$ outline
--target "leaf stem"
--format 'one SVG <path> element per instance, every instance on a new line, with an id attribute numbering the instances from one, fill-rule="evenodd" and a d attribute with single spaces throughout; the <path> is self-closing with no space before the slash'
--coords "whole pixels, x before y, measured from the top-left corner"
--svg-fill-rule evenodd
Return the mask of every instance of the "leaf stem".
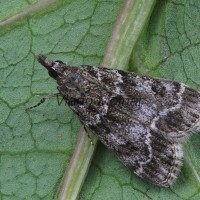
<path id="1" fill-rule="evenodd" d="M 56 0 L 41 0 L 31 5 L 19 12 L 14 14 L 14 15 L 4 19 L 0 21 L 0 30 L 2 30 L 8 28 L 8 30 L 11 25 L 17 26 L 23 19 L 27 19 L 27 18 L 32 16 L 39 12 L 45 12 L 48 8 L 48 10 L 53 9 L 53 7 L 57 6 L 58 7 L 61 3 L 60 1 L 60 3 Z"/>
<path id="2" fill-rule="evenodd" d="M 103 62 L 104 66 L 107 66 L 111 68 L 124 69 L 126 68 L 130 59 L 131 54 L 140 35 L 145 26 L 148 22 L 153 9 L 156 2 L 156 0 L 126 0 L 113 30 L 112 36 L 105 55 Z"/>
<path id="3" fill-rule="evenodd" d="M 87 133 L 85 132 L 83 128 L 82 128 L 79 135 L 78 142 L 77 144 L 74 152 L 69 165 L 67 168 L 66 173 L 63 180 L 61 189 L 58 195 L 58 199 L 61 200 L 76 200 L 81 189 L 81 188 L 86 176 L 89 169 L 90 164 L 97 145 L 98 140 L 94 134 L 90 133 L 90 138 L 89 138 Z"/>
<path id="4" fill-rule="evenodd" d="M 128 63 L 133 49 L 144 27 L 148 21 L 151 13 L 155 4 L 156 0 L 126 0 L 120 14 L 115 26 L 109 43 L 107 49 L 102 65 L 107 66 L 114 68 L 123 69 Z M 60 191 L 58 197 L 59 200 L 75 200 L 77 199 L 83 183 L 89 169 L 93 154 L 97 145 L 97 138 L 92 133 L 92 139 L 93 145 L 91 145 L 90 140 L 83 129 L 80 132 L 79 139 L 72 158 L 65 174 L 61 190 Z"/>

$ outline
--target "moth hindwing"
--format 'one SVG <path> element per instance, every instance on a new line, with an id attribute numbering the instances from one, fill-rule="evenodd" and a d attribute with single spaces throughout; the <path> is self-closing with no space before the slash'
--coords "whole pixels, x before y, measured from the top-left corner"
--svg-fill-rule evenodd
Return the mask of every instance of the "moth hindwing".
<path id="1" fill-rule="evenodd" d="M 200 93 L 197 91 L 183 84 L 168 80 L 159 79 L 144 75 L 136 74 L 119 70 L 105 68 L 86 65 L 75 67 L 68 66 L 61 61 L 52 61 L 48 59 L 43 55 L 39 55 L 38 60 L 48 71 L 50 76 L 57 81 L 59 93 L 54 95 L 60 95 L 77 115 L 85 127 L 92 130 L 98 138 L 106 147 L 114 152 L 121 161 L 137 175 L 157 185 L 165 187 L 169 186 L 175 181 L 181 166 L 183 154 L 182 151 L 182 144 L 184 140 L 191 132 L 200 130 Z"/>

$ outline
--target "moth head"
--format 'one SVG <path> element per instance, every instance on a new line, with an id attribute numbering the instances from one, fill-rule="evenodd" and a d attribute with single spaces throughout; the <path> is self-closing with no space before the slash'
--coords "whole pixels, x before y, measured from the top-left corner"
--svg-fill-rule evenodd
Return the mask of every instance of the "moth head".
<path id="1" fill-rule="evenodd" d="M 53 78 L 57 80 L 58 76 L 63 74 L 64 70 L 65 70 L 65 66 L 66 66 L 63 62 L 58 60 L 54 61 L 50 60 L 45 56 L 41 54 L 37 57 L 39 63 L 43 65 L 48 71 L 49 75 Z"/>
<path id="2" fill-rule="evenodd" d="M 40 64 L 42 64 L 48 71 L 49 75 L 57 81 L 58 85 L 58 90 L 59 90 L 61 94 L 66 95 L 63 93 L 67 93 L 69 97 L 78 98 L 80 98 L 82 94 L 83 93 L 87 92 L 89 88 L 88 89 L 89 84 L 87 84 L 88 80 L 86 79 L 88 78 L 86 74 L 85 76 L 84 73 L 80 73 L 80 69 L 77 67 L 72 67 L 67 65 L 61 61 L 59 60 L 54 61 L 50 60 L 45 56 L 41 54 L 37 56 L 37 58 Z"/>

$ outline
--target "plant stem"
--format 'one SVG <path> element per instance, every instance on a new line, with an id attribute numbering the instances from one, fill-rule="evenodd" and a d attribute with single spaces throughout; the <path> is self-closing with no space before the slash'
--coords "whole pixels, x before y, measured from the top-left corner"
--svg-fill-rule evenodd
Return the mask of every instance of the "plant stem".
<path id="1" fill-rule="evenodd" d="M 39 12 L 45 12 L 43 11 L 47 8 L 49 9 L 51 7 L 61 5 L 55 0 L 41 0 L 31 5 L 19 12 L 14 14 L 14 15 L 4 19 L 1 21 L 0 22 L 0 30 L 3 29 L 8 28 L 12 25 L 18 25 L 21 20 L 26 19 L 29 17 L 30 17 Z"/>
<path id="2" fill-rule="evenodd" d="M 60 200 L 76 200 L 81 189 L 81 188 L 86 176 L 89 169 L 90 164 L 98 141 L 94 134 L 85 132 L 84 129 L 81 129 L 76 147 L 72 157 L 69 165 L 67 168 L 66 173 L 63 180 L 62 187 L 59 193 L 58 198 Z M 90 137 L 89 139 L 88 135 L 88 133 Z M 91 143 L 92 140 L 92 145 Z"/>
<path id="3" fill-rule="evenodd" d="M 104 66 L 111 67 L 109 68 L 125 69 L 127 66 L 130 59 L 131 54 L 140 35 L 145 26 L 149 21 L 150 16 L 154 7 L 156 0 L 126 0 L 124 6 L 113 30 L 112 36 L 105 55 L 103 62 Z"/>

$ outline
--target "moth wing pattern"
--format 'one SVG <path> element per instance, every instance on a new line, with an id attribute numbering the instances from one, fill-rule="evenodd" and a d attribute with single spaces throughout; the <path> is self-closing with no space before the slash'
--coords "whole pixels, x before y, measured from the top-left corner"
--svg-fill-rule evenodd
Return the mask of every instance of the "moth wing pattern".
<path id="1" fill-rule="evenodd" d="M 174 87 L 176 92 L 176 94 L 171 93 L 173 94 L 168 93 L 169 99 L 172 94 L 174 98 L 176 95 L 176 99 L 170 98 L 172 99 L 174 104 L 167 108 L 161 109 L 158 115 L 159 116 L 154 117 L 151 124 L 151 129 L 158 131 L 164 135 L 166 135 L 172 140 L 178 141 L 182 141 L 189 136 L 192 132 L 200 130 L 200 93 L 193 89 L 189 87 L 188 87 L 181 83 L 177 84 L 176 82 L 173 82 Z M 167 100 L 166 102 L 165 106 L 167 104 Z M 172 82 L 169 84 L 172 85 Z"/>
<path id="2" fill-rule="evenodd" d="M 108 69 L 104 69 L 109 74 L 114 74 L 112 79 L 106 82 L 113 84 L 107 86 L 106 90 L 111 92 L 112 96 L 109 100 L 103 107 L 107 107 L 107 114 L 102 114 L 102 106 L 95 108 L 96 112 L 92 114 L 87 113 L 88 116 L 92 116 L 88 121 L 92 123 L 93 116 L 99 116 L 97 121 L 88 126 L 97 136 L 101 141 L 105 145 L 115 153 L 121 161 L 137 175 L 152 182 L 157 185 L 165 187 L 171 186 L 176 179 L 181 166 L 183 157 L 182 146 L 183 139 L 188 136 L 190 132 L 199 129 L 200 97 L 199 93 L 183 84 L 161 79 L 155 79 L 148 76 L 134 74 L 127 72 Z M 100 70 L 96 81 L 108 79 L 105 72 Z M 121 98 L 119 97 L 133 100 L 131 103 L 130 101 L 117 104 L 115 99 Z M 87 120 L 87 116 L 82 117 Z M 86 74 L 94 74 L 93 72 Z M 76 114 L 80 115 L 80 111 Z M 91 109 L 87 108 L 88 112 Z"/>
<path id="3" fill-rule="evenodd" d="M 146 113 L 143 112 L 143 117 L 141 121 L 145 118 L 144 116 L 150 113 L 151 117 L 149 117 L 150 124 L 149 125 L 151 129 L 160 133 L 164 136 L 174 141 L 180 141 L 186 137 L 192 132 L 200 129 L 200 93 L 197 91 L 183 84 L 168 80 L 153 78 L 149 76 L 141 75 L 135 75 L 137 74 L 121 71 L 119 71 L 125 75 L 124 77 L 125 89 L 126 91 L 126 86 L 131 87 L 131 79 L 135 81 L 135 89 L 140 91 L 142 96 L 141 101 L 141 106 L 138 112 L 134 112 L 134 114 L 138 114 L 139 117 L 142 110 L 146 111 Z M 148 108 L 144 106 L 148 106 Z"/>
<path id="4" fill-rule="evenodd" d="M 47 68 L 49 75 L 57 81 L 59 93 L 78 116 L 85 127 L 91 129 L 102 143 L 116 154 L 120 160 L 136 174 L 141 177 L 159 186 L 168 187 L 175 181 L 181 166 L 183 154 L 182 151 L 182 144 L 185 138 L 189 136 L 191 132 L 200 130 L 200 93 L 197 91 L 181 83 L 128 72 L 100 67 L 85 65 L 74 67 L 69 66 L 63 63 L 49 60 L 41 54 L 38 58 L 39 62 Z"/>
<path id="5" fill-rule="evenodd" d="M 140 124 L 134 124 L 129 130 L 129 138 L 125 135 L 117 133 L 117 137 L 115 133 L 111 132 L 106 136 L 99 136 L 100 141 L 114 152 L 121 161 L 130 169 L 136 174 L 140 177 L 145 179 L 155 184 L 160 186 L 167 187 L 173 183 L 176 179 L 177 175 L 180 170 L 180 167 L 182 163 L 182 159 L 183 155 L 182 150 L 182 145 L 178 143 L 175 143 L 167 139 L 161 135 L 149 129 L 144 127 Z M 101 134 L 102 126 L 100 130 L 96 126 L 95 130 L 97 134 Z M 118 128 L 116 123 L 114 126 Z"/>
<path id="6" fill-rule="evenodd" d="M 122 152 L 117 154 L 119 159 L 129 168 L 135 172 L 138 176 L 147 180 L 157 185 L 164 187 L 168 187 L 174 183 L 180 170 L 182 163 L 182 159 L 183 155 L 182 150 L 182 145 L 177 143 L 170 142 L 163 137 L 159 137 L 159 134 L 151 132 L 151 140 L 148 146 L 148 140 L 144 141 L 146 146 L 145 147 L 146 153 L 143 148 L 138 151 L 139 155 L 140 156 L 136 157 L 137 153 L 133 151 L 128 154 Z"/>

